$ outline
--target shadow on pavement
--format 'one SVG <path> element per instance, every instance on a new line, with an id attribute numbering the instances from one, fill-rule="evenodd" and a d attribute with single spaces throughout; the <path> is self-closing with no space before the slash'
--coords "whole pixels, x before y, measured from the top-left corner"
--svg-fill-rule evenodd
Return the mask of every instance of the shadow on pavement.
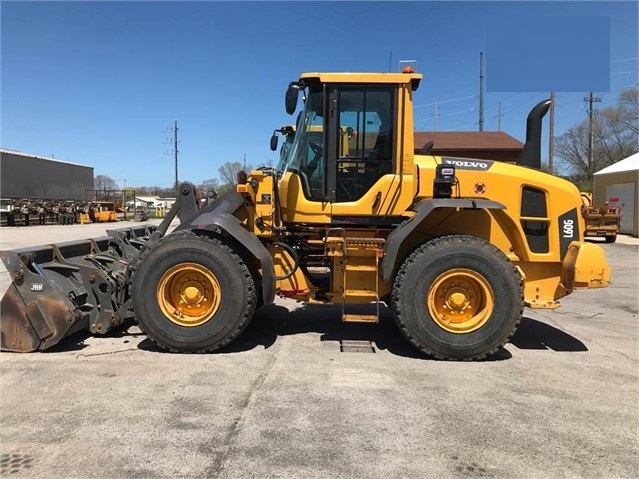
<path id="1" fill-rule="evenodd" d="M 567 333 L 545 323 L 524 316 L 516 333 L 511 339 L 510 343 L 520 349 L 526 349 L 543 350 L 548 349 L 559 352 L 579 352 L 588 351 L 586 345 L 576 338 Z"/>
<path id="2" fill-rule="evenodd" d="M 87 331 L 81 331 L 65 338 L 53 346 L 41 352 L 44 353 L 56 353 L 76 351 L 82 350 L 88 346 L 84 341 L 92 335 Z"/>
<path id="3" fill-rule="evenodd" d="M 257 311 L 252 321 L 242 335 L 228 346 L 222 349 L 219 353 L 229 353 L 245 351 L 260 346 L 268 348 L 274 344 L 278 337 L 307 333 L 321 333 L 320 341 L 334 341 L 338 350 L 340 341 L 347 340 L 370 341 L 376 349 L 388 351 L 396 355 L 413 358 L 427 359 L 427 357 L 413 347 L 404 337 L 397 327 L 390 311 L 384 306 L 380 306 L 380 322 L 376 324 L 358 323 L 342 323 L 341 318 L 341 307 L 334 305 L 320 305 L 306 304 L 298 309 L 291 311 L 281 306 L 275 305 L 264 306 Z"/>
<path id="4" fill-rule="evenodd" d="M 341 307 L 333 305 L 317 305 L 309 304 L 292 311 L 278 305 L 268 305 L 257 310 L 254 317 L 244 332 L 230 344 L 216 353 L 221 354 L 237 353 L 251 350 L 257 347 L 271 348 L 279 337 L 308 333 L 320 333 L 320 341 L 335 342 L 338 351 L 340 341 L 370 341 L 376 350 L 385 350 L 398 356 L 416 359 L 433 359 L 417 350 L 404 336 L 398 328 L 390 310 L 382 305 L 380 312 L 380 320 L 379 324 L 353 323 L 342 323 L 341 318 Z M 579 352 L 588 351 L 587 347 L 578 339 L 550 325 L 524 316 L 517 331 L 509 342 L 518 349 L 549 350 L 560 352 Z M 82 350 L 87 347 L 85 340 L 91 336 L 88 332 L 81 332 L 69 337 L 44 352 L 53 353 Z M 136 338 L 144 334 L 127 332 L 128 324 L 109 332 L 106 337 L 122 338 L 128 336 Z M 146 351 L 167 353 L 146 337 L 139 343 L 138 348 Z M 497 361 L 509 359 L 513 356 L 508 350 L 501 348 L 483 361 Z"/>
<path id="5" fill-rule="evenodd" d="M 275 305 L 266 306 L 257 311 L 253 320 L 241 336 L 228 346 L 220 350 L 219 353 L 233 353 L 245 351 L 261 346 L 267 349 L 275 343 L 278 337 L 313 332 L 321 334 L 320 341 L 334 341 L 338 351 L 340 341 L 370 341 L 377 350 L 385 350 L 395 355 L 414 359 L 435 360 L 416 349 L 404 336 L 398 328 L 390 310 L 384 306 L 380 306 L 380 320 L 378 324 L 355 323 L 342 323 L 341 318 L 341 307 L 333 305 L 318 305 L 308 304 L 291 312 L 283 307 Z M 509 359 L 513 357 L 504 347 L 484 361 L 495 361 Z"/>

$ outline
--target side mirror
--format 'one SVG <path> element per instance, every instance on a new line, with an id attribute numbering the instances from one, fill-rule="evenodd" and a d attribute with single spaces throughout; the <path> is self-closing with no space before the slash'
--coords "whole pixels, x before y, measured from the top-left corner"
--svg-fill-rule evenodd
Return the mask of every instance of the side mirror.
<path id="1" fill-rule="evenodd" d="M 299 94 L 300 84 L 293 82 L 291 82 L 288 87 L 285 97 L 285 105 L 286 111 L 290 116 L 295 112 L 298 100 Z"/>
<path id="2" fill-rule="evenodd" d="M 424 155 L 428 155 L 432 150 L 434 146 L 434 142 L 432 139 L 422 146 L 420 153 Z"/>
<path id="3" fill-rule="evenodd" d="M 276 151 L 278 143 L 278 137 L 276 133 L 277 132 L 274 132 L 270 140 L 270 147 L 271 151 Z"/>

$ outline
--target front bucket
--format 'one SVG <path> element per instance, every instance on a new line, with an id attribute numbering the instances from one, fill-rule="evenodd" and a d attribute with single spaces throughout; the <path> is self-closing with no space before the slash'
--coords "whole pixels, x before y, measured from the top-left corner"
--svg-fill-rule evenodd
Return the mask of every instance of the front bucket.
<path id="1" fill-rule="evenodd" d="M 48 349 L 65 337 L 82 330 L 103 334 L 132 315 L 128 305 L 128 281 L 127 266 L 149 239 L 154 230 L 146 228 L 109 230 L 106 237 L 18 250 L 5 251 L 0 254 L 12 281 L 0 303 L 0 347 L 3 351 L 28 352 Z"/>
<path id="2" fill-rule="evenodd" d="M 62 296 L 56 285 L 28 273 L 26 278 L 27 286 L 24 277 L 15 279 L 0 302 L 1 320 L 0 325 L 1 347 L 2 351 L 23 352 L 29 352 L 46 349 L 57 343 L 63 338 L 88 327 L 88 318 L 81 322 L 83 315 L 76 313 L 76 307 Z M 3 253 L 3 260 L 7 263 L 6 253 Z M 31 291 L 32 288 L 40 291 Z"/>

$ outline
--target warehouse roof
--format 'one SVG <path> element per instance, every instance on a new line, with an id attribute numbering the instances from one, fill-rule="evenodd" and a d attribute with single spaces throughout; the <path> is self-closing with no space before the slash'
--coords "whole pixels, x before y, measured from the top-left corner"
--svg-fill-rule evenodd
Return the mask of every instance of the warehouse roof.
<path id="1" fill-rule="evenodd" d="M 90 168 L 94 167 L 90 166 L 77 163 L 51 158 L 41 156 L 27 153 L 9 149 L 0 148 L 0 153 L 5 154 L 10 154 L 18 156 L 33 158 L 61 163 L 77 166 L 80 166 Z"/>
<path id="2" fill-rule="evenodd" d="M 436 131 L 434 132 L 415 132 L 414 137 L 415 148 L 418 149 L 422 147 L 430 141 L 434 141 L 434 149 L 438 151 L 445 150 L 509 150 L 522 151 L 524 144 L 515 138 L 502 131 L 486 131 L 482 132 L 474 131 L 452 131 L 448 132 Z"/>
<path id="3" fill-rule="evenodd" d="M 631 171 L 639 171 L 639 153 L 635 153 L 627 158 L 622 160 L 599 171 L 593 174 L 598 175 L 612 173 L 617 173 Z"/>

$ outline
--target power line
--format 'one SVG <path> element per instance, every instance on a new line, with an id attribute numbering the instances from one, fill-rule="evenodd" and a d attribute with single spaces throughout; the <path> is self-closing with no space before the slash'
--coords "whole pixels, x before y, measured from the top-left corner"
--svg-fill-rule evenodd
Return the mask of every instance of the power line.
<path id="1" fill-rule="evenodd" d="M 524 106 L 533 101 L 545 92 L 539 92 L 534 95 L 533 96 L 528 98 L 516 106 L 508 110 L 503 113 L 504 117 L 507 114 L 512 112 Z"/>
<path id="2" fill-rule="evenodd" d="M 435 105 L 436 107 L 435 113 L 433 116 L 435 119 L 435 131 L 437 131 L 438 122 L 438 118 L 442 118 L 459 115 L 477 110 L 477 107 L 472 107 L 468 109 L 457 111 L 458 112 L 448 113 L 443 115 L 439 114 L 439 109 L 437 101 Z M 424 124 L 431 120 L 431 118 L 423 118 L 425 119 L 416 120 L 415 124 Z"/>
<path id="3" fill-rule="evenodd" d="M 456 112 L 443 115 L 439 115 L 440 118 L 446 117 L 453 116 L 464 113 L 473 111 L 477 111 L 477 107 L 474 107 Z"/>
<path id="4" fill-rule="evenodd" d="M 562 102 L 561 105 L 558 101 L 556 108 L 561 108 L 565 106 L 577 103 L 581 103 L 580 104 L 584 101 L 580 98 L 578 99 L 567 102 Z"/>
<path id="5" fill-rule="evenodd" d="M 502 104 L 509 101 L 510 100 L 519 94 L 519 92 L 514 92 L 516 93 L 513 93 L 504 99 L 499 100 L 496 102 L 494 102 L 489 105 L 489 109 L 490 109 L 497 105 L 501 102 Z"/>
<path id="6" fill-rule="evenodd" d="M 639 82 L 637 82 L 637 83 L 625 85 L 619 87 L 614 90 L 609 91 L 611 92 L 614 92 L 619 91 L 626 88 L 635 87 L 639 86 Z"/>
<path id="7" fill-rule="evenodd" d="M 478 122 L 473 122 L 452 128 L 446 129 L 441 131 L 447 132 L 445 131 L 457 131 L 467 126 L 474 126 L 478 124 Z"/>
<path id="8" fill-rule="evenodd" d="M 453 102 L 470 99 L 473 99 L 477 97 L 476 95 L 472 95 L 468 96 L 456 98 L 441 101 L 437 101 L 429 103 L 413 106 L 413 109 L 418 108 L 436 105 L 437 104 L 441 105 L 440 104 Z"/>

